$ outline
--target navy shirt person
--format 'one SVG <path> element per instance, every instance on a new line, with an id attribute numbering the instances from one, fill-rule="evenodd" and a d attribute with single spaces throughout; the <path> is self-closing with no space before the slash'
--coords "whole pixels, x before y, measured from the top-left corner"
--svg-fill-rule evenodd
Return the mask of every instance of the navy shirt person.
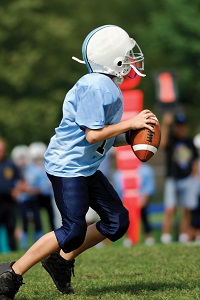
<path id="1" fill-rule="evenodd" d="M 14 296 L 22 283 L 22 275 L 35 264 L 40 261 L 51 276 L 59 290 L 64 293 L 72 293 L 73 289 L 71 285 L 71 275 L 73 268 L 74 260 L 79 254 L 107 238 L 114 241 L 122 237 L 128 229 L 129 221 L 128 212 L 124 207 L 117 193 L 102 172 L 97 170 L 109 149 L 114 145 L 127 144 L 125 133 L 131 129 L 147 128 L 152 130 L 151 125 L 158 122 L 151 117 L 155 115 L 150 110 L 144 110 L 129 120 L 120 122 L 123 110 L 123 103 L 122 94 L 118 86 L 123 82 L 125 76 L 133 69 L 137 75 L 142 76 L 143 64 L 144 57 L 139 47 L 134 39 L 130 38 L 126 31 L 117 26 L 107 25 L 93 30 L 86 38 L 83 44 L 82 50 L 84 62 L 74 58 L 74 59 L 86 64 L 89 73 L 82 77 L 66 95 L 63 106 L 63 117 L 50 142 L 45 155 L 45 167 L 53 186 L 55 200 L 62 217 L 62 226 L 54 231 L 46 234 L 39 240 L 17 261 L 12 265 L 6 263 L 0 266 L 0 294 L 7 295 L 7 291 L 3 288 L 10 279 L 11 273 L 19 283 L 14 283 L 14 288 L 10 288 L 9 292 Z M 100 215 L 100 221 L 87 227 L 85 216 L 90 206 Z"/>
<path id="2" fill-rule="evenodd" d="M 183 213 L 180 224 L 178 240 L 181 242 L 187 242 L 189 238 L 191 213 L 191 210 L 195 209 L 197 205 L 197 198 L 198 180 L 197 176 L 198 172 L 198 154 L 193 142 L 192 138 L 189 133 L 189 123 L 184 113 L 178 113 L 174 116 L 170 112 L 163 115 L 162 129 L 162 137 L 160 146 L 166 151 L 166 178 L 164 188 L 164 202 L 165 208 L 163 226 L 161 241 L 166 244 L 172 241 L 172 230 L 173 220 L 177 208 L 181 208 Z"/>
<path id="3" fill-rule="evenodd" d="M 13 251 L 17 249 L 15 237 L 14 235 L 16 227 L 16 200 L 14 194 L 16 185 L 20 179 L 20 173 L 17 167 L 10 159 L 6 157 L 6 144 L 4 140 L 0 137 L 0 226 L 4 226 L 7 232 L 8 242 L 10 250 Z"/>

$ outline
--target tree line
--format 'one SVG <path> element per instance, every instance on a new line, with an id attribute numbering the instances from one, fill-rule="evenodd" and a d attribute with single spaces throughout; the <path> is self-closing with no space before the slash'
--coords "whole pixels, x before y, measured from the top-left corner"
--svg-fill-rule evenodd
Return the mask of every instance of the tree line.
<path id="1" fill-rule="evenodd" d="M 54 132 L 54 128 L 58 125 L 61 117 L 63 100 L 67 91 L 71 88 L 78 78 L 87 72 L 86 67 L 76 63 L 70 58 L 74 55 L 81 58 L 81 49 L 84 38 L 90 31 L 99 26 L 107 24 L 114 24 L 122 27 L 135 39 L 140 46 L 145 56 L 145 72 L 148 76 L 140 83 L 140 89 L 144 90 L 145 100 L 145 106 L 153 110 L 156 102 L 155 87 L 153 79 L 154 72 L 162 70 L 176 71 L 179 93 L 179 100 L 185 108 L 190 117 L 194 134 L 200 131 L 200 126 L 198 120 L 198 108 L 200 89 L 199 79 L 200 56 L 200 33 L 199 0 L 194 0 L 190 3 L 185 0 L 162 0 L 158 1 L 148 0 L 133 1 L 129 0 L 120 1 L 116 0 L 98 0 L 94 1 L 62 0 L 53 1 L 37 0 L 20 0 L 10 1 L 2 0 L 0 10 L 0 40 L 1 44 L 0 53 L 0 101 L 1 105 L 0 114 L 0 133 L 8 142 L 10 148 L 18 144 L 28 144 L 33 141 L 40 140 L 47 143 Z"/>

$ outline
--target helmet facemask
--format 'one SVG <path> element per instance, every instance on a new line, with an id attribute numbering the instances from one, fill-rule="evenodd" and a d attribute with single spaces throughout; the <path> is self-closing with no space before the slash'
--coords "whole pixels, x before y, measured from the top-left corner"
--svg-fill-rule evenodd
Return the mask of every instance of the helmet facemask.
<path id="1" fill-rule="evenodd" d="M 135 42 L 135 46 L 134 48 L 137 47 L 138 51 L 139 52 L 134 52 L 134 50 L 133 48 L 128 52 L 125 57 L 128 58 L 128 62 L 127 62 L 131 68 L 135 71 L 136 74 L 142 77 L 143 77 L 147 76 L 139 71 L 144 71 L 144 56 L 138 44 L 134 41 Z M 125 64 L 126 64 L 125 60 L 124 63 Z"/>

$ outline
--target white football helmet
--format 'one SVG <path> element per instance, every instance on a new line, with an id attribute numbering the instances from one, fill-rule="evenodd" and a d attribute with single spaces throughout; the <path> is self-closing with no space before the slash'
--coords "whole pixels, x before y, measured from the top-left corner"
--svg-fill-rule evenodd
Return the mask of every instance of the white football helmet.
<path id="1" fill-rule="evenodd" d="M 115 76 L 117 80 L 121 83 L 123 82 L 125 76 L 133 69 L 137 75 L 142 76 L 146 76 L 139 71 L 144 70 L 144 57 L 142 52 L 140 48 L 134 39 L 130 38 L 126 31 L 119 27 L 114 25 L 106 25 L 98 28 L 89 33 L 85 39 L 83 43 L 82 49 L 82 53 L 84 61 L 80 60 L 75 57 L 71 57 L 80 63 L 86 64 L 88 69 L 89 73 L 95 72 L 107 74 Z"/>
<path id="2" fill-rule="evenodd" d="M 194 144 L 197 149 L 200 149 L 200 133 L 196 135 L 193 140 Z"/>
<path id="3" fill-rule="evenodd" d="M 14 162 L 18 167 L 22 168 L 26 166 L 29 162 L 30 161 L 29 150 L 28 146 L 24 145 L 19 145 L 15 147 L 14 147 L 12 151 L 11 152 L 11 157 Z"/>
<path id="4" fill-rule="evenodd" d="M 43 157 L 47 148 L 45 144 L 44 143 L 39 141 L 40 142 L 34 142 L 29 145 L 29 153 L 32 160 L 43 159 Z"/>

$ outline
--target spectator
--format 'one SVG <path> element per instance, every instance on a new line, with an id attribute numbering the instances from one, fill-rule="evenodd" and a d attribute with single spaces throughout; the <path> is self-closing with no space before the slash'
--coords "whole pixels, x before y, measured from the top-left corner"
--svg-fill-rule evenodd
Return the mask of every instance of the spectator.
<path id="1" fill-rule="evenodd" d="M 6 143 L 4 139 L 0 138 L 0 226 L 4 226 L 6 228 L 9 247 L 10 251 L 16 251 L 17 247 L 15 235 L 16 223 L 16 198 L 18 191 L 18 186 L 21 180 L 20 172 L 16 165 L 6 156 Z"/>
<path id="2" fill-rule="evenodd" d="M 17 145 L 12 151 L 11 155 L 16 165 L 20 168 L 22 176 L 24 181 L 24 185 L 23 189 L 21 189 L 17 199 L 21 213 L 23 230 L 21 237 L 21 248 L 25 250 L 28 248 L 28 229 L 30 221 L 32 221 L 35 227 L 34 232 L 34 241 L 38 240 L 42 235 L 42 226 L 41 222 L 40 211 L 37 196 L 40 192 L 40 190 L 37 185 L 36 178 L 37 173 L 34 167 L 30 163 L 29 148 L 25 145 Z"/>
<path id="3" fill-rule="evenodd" d="M 199 243 L 200 241 L 200 134 L 197 134 L 194 138 L 194 144 L 198 152 L 198 186 L 199 184 L 198 191 L 198 204 L 196 208 L 197 209 L 192 210 L 192 218 L 191 225 L 192 229 L 191 236 L 191 240 L 193 240 Z"/>
<path id="4" fill-rule="evenodd" d="M 140 195 L 141 211 L 141 219 L 145 235 L 145 244 L 151 246 L 149 245 L 153 245 L 155 241 L 151 234 L 152 230 L 148 215 L 148 204 L 152 196 L 154 195 L 155 191 L 155 176 L 153 168 L 148 164 L 146 163 L 141 163 L 138 169 L 138 172 L 140 180 L 140 187 L 139 191 Z"/>
<path id="5" fill-rule="evenodd" d="M 29 152 L 31 160 L 32 167 L 34 168 L 35 172 L 34 171 L 35 177 L 35 183 L 37 187 L 40 192 L 37 194 L 37 198 L 39 205 L 40 208 L 44 208 L 46 210 L 48 217 L 50 230 L 54 230 L 56 226 L 55 225 L 55 220 L 54 209 L 52 204 L 53 192 L 51 183 L 46 174 L 44 164 L 44 154 L 46 150 L 46 146 L 44 143 L 40 142 L 33 142 L 29 147 Z"/>
<path id="6" fill-rule="evenodd" d="M 186 117 L 183 113 L 178 113 L 175 117 L 170 113 L 163 114 L 162 126 L 161 148 L 165 149 L 166 153 L 166 172 L 167 170 L 164 193 L 164 203 L 165 207 L 163 227 L 161 238 L 161 242 L 166 243 L 171 242 L 172 238 L 171 234 L 172 230 L 172 221 L 180 200 L 180 206 L 182 209 L 182 217 L 179 230 L 178 240 L 181 242 L 187 242 L 189 238 L 188 235 L 190 230 L 191 214 L 191 210 L 195 208 L 197 204 L 197 161 L 198 154 L 194 146 L 192 138 L 189 135 L 189 129 Z"/>

